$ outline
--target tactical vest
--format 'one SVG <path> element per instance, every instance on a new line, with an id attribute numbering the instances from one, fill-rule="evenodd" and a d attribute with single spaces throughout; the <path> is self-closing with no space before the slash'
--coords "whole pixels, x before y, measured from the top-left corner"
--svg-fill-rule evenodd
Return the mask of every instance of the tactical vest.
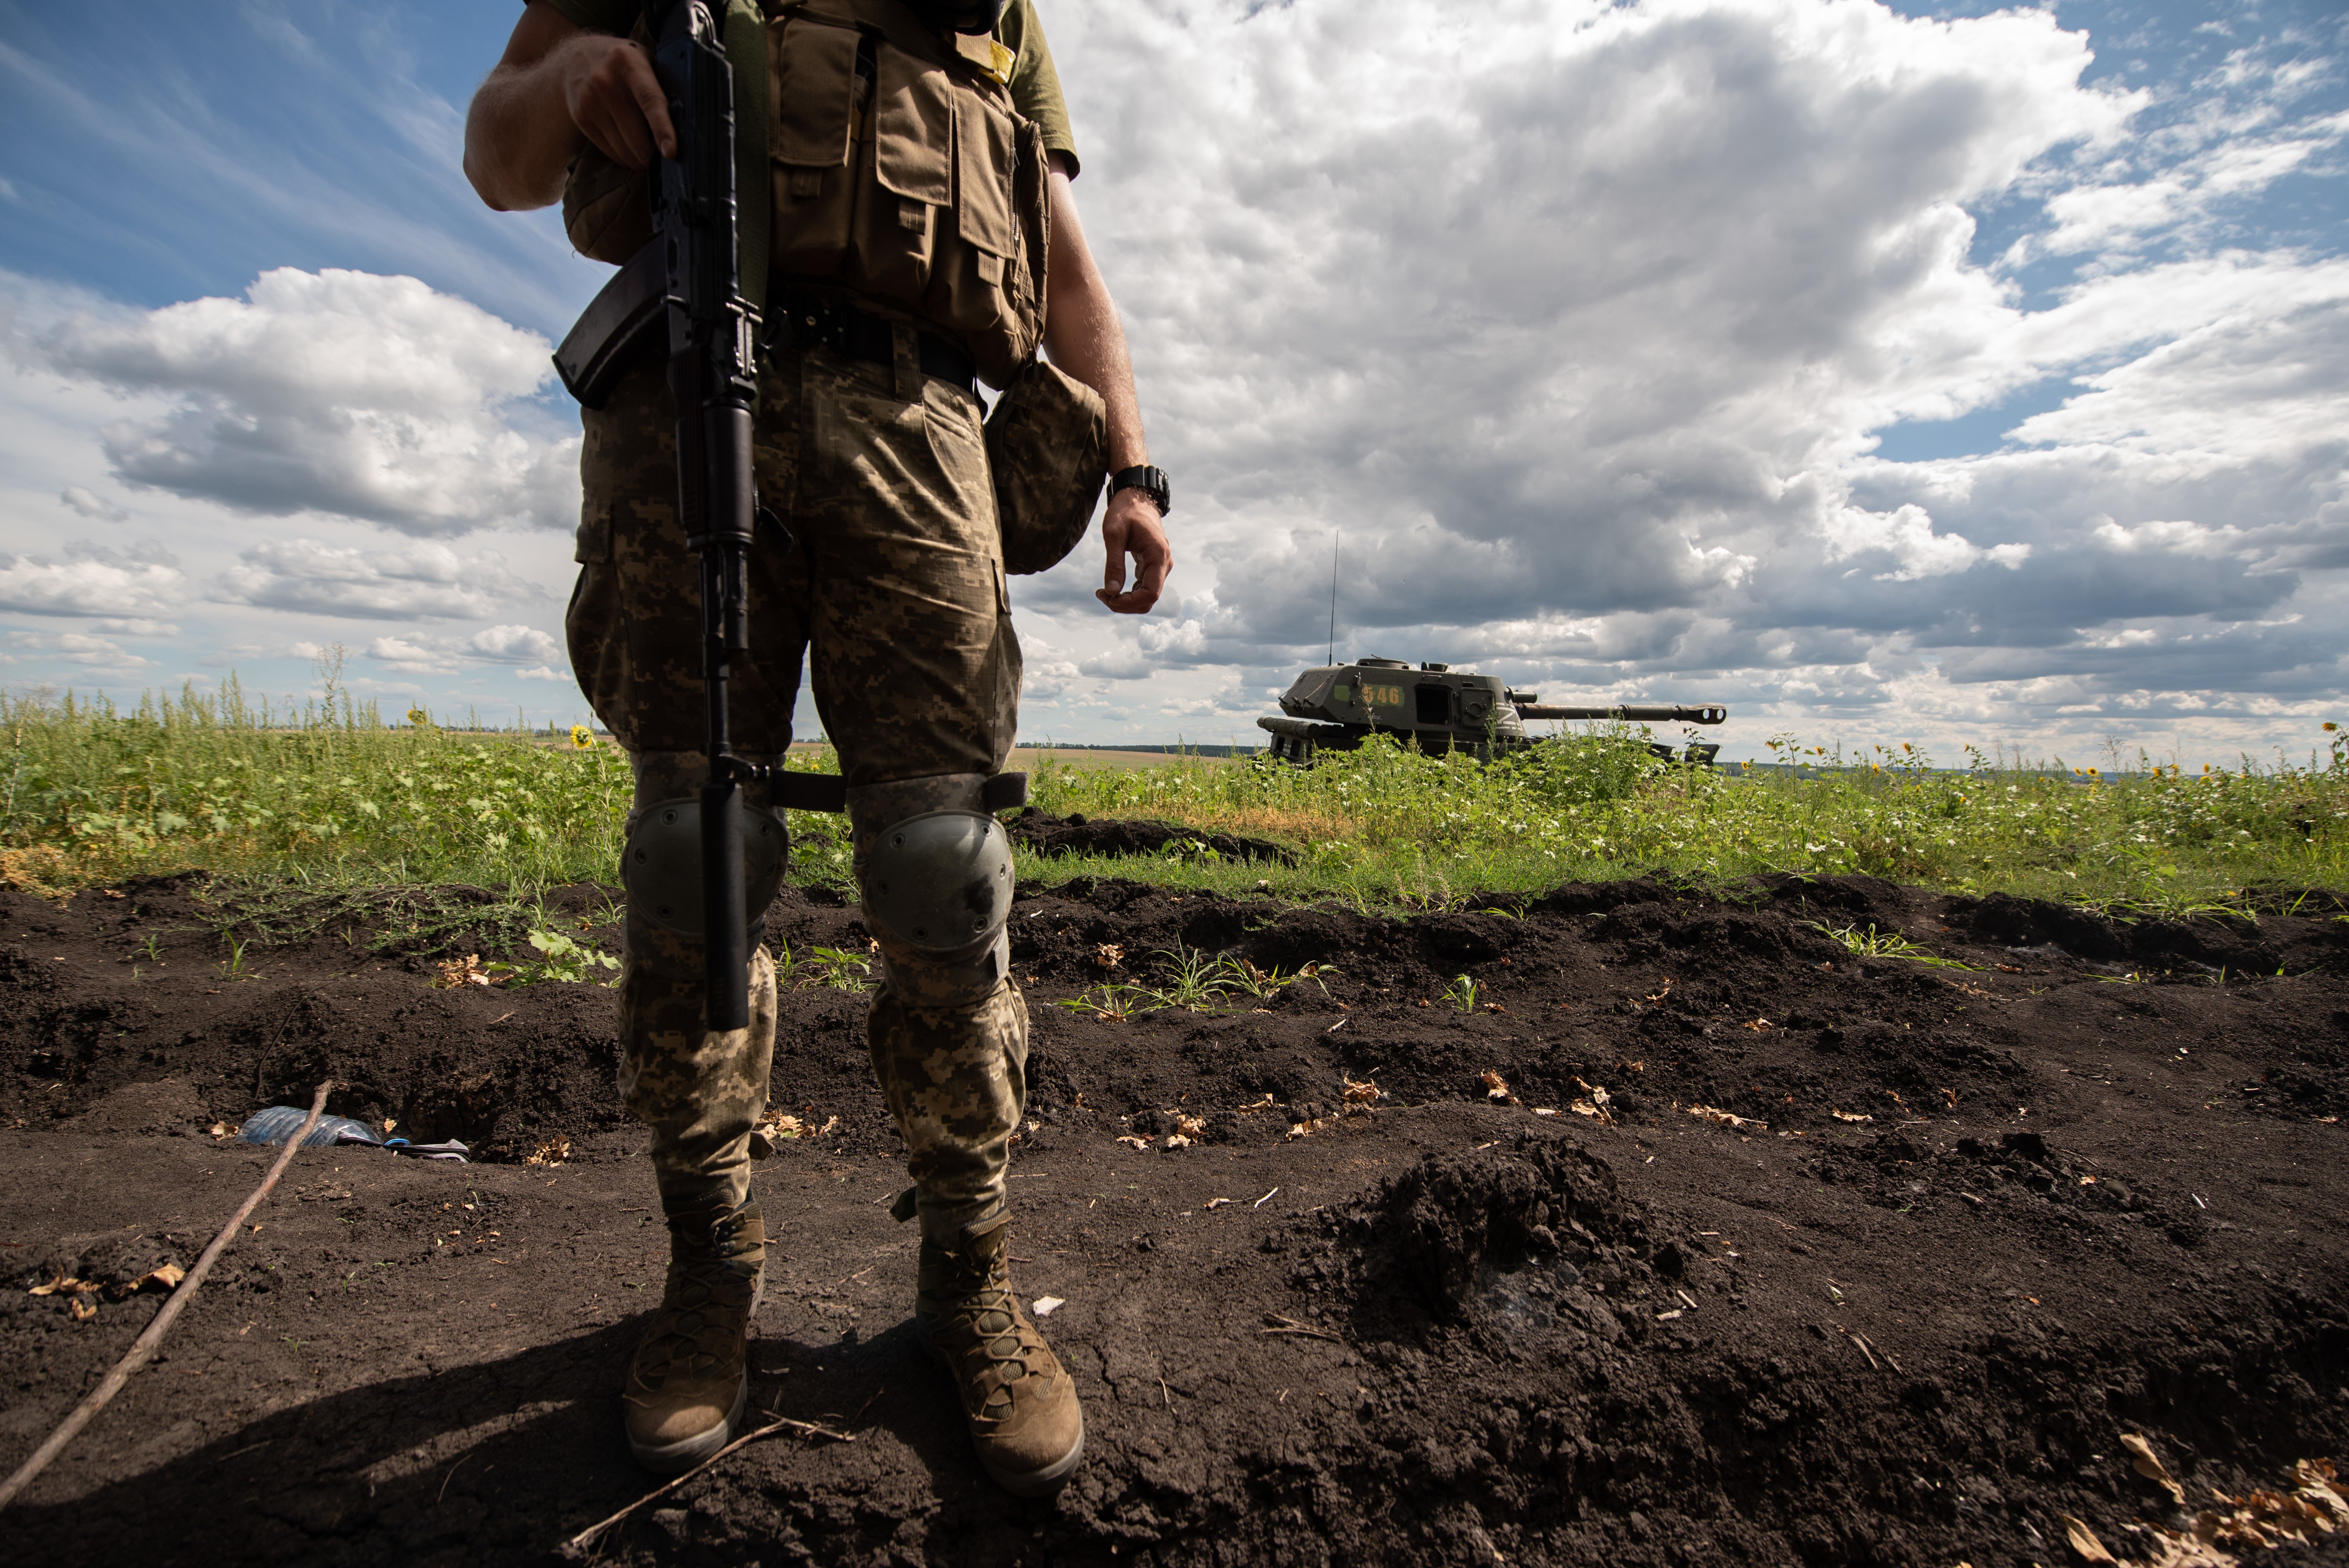
<path id="1" fill-rule="evenodd" d="M 764 0 L 771 191 L 768 264 L 778 276 L 850 290 L 866 308 L 912 318 L 962 343 L 988 383 L 1000 387 L 1034 352 L 1042 334 L 1049 218 L 1045 155 L 1040 129 L 1018 113 L 996 66 L 1000 50 L 989 38 L 940 34 L 924 26 L 900 0 Z M 584 254 L 618 265 L 650 239 L 648 181 L 588 147 L 574 163 L 565 187 L 564 219 L 571 241 Z"/>

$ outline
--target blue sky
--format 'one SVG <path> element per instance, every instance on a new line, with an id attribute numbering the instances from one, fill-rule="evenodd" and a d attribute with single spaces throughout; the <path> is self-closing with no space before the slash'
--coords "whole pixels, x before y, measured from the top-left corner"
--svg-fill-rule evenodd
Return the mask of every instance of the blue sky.
<path id="1" fill-rule="evenodd" d="M 1728 701 L 1733 756 L 1773 734 L 2091 751 L 2110 738 L 2191 760 L 2306 746 L 2342 705 L 2349 466 L 2349 46 L 2339 5 L 2057 5 L 2051 13 L 1774 0 L 1486 5 L 1040 0 L 1087 158 L 1078 198 L 1132 333 L 1154 458 L 1176 477 L 1179 567 L 1173 601 L 1142 624 L 1096 611 L 1097 550 L 1015 589 L 1030 669 L 1022 732 L 1072 740 L 1244 739 L 1295 666 L 1321 657 L 1331 537 L 1341 536 L 1340 650 L 1474 664 L 1553 695 Z M 0 684 L 115 692 L 224 677 L 298 695 L 329 644 L 384 702 L 567 720 L 582 711 L 561 650 L 576 417 L 543 374 L 543 356 L 605 272 L 571 253 L 552 214 L 491 214 L 459 171 L 462 107 L 517 12 L 450 4 L 365 7 L 326 3 L 0 9 Z"/>

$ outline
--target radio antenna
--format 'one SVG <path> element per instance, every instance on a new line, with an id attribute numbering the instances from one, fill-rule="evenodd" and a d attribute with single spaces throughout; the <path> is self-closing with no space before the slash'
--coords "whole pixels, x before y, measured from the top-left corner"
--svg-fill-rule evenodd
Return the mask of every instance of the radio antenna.
<path id="1" fill-rule="evenodd" d="M 1334 666 L 1334 633 L 1338 587 L 1339 551 L 1339 531 L 1333 530 L 1332 545 L 1332 574 L 1330 597 L 1329 663 Z"/>

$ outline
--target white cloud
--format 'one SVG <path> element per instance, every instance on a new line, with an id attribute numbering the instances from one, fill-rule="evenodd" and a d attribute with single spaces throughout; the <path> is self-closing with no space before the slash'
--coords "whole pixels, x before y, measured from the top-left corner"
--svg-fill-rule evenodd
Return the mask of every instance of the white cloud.
<path id="1" fill-rule="evenodd" d="M 105 500 L 85 487 L 68 486 L 60 494 L 59 499 L 63 504 L 82 516 L 96 521 L 119 523 L 129 521 L 130 515 L 126 510 Z"/>
<path id="2" fill-rule="evenodd" d="M 43 614 L 118 618 L 126 617 L 160 619 L 172 613 L 182 600 L 184 581 L 175 557 L 150 542 L 116 552 L 78 542 L 67 545 L 62 562 L 31 555 L 0 555 L 0 610 Z"/>
<path id="3" fill-rule="evenodd" d="M 1935 533 L 1929 511 L 1912 502 L 1885 515 L 1856 507 L 1841 508 L 1826 524 L 1826 560 L 1835 561 L 1872 552 L 1889 554 L 1898 564 L 1896 571 L 1880 574 L 1883 579 L 1902 582 L 1963 572 L 1984 561 L 2013 570 L 2022 566 L 2033 552 L 2030 544 L 2002 544 L 1982 549 L 1961 535 Z"/>
<path id="4" fill-rule="evenodd" d="M 221 602 L 370 619 L 470 619 L 488 616 L 511 604 L 543 599 L 544 590 L 505 571 L 502 555 L 487 550 L 465 555 L 439 542 L 410 542 L 378 549 L 331 545 L 305 538 L 255 546 L 241 553 L 240 563 L 221 574 L 214 594 Z"/>
<path id="5" fill-rule="evenodd" d="M 43 663 L 67 665 L 102 674 L 133 676 L 151 665 L 151 661 L 132 653 L 109 639 L 79 633 L 15 633 L 10 634 L 9 645 L 18 656 L 26 655 L 38 655 Z"/>
<path id="6" fill-rule="evenodd" d="M 565 655 L 558 641 L 543 631 L 520 624 L 501 624 L 487 629 L 466 640 L 465 648 L 479 656 L 513 663 L 523 663 L 533 660 L 543 662 Z"/>
<path id="7" fill-rule="evenodd" d="M 532 428 L 520 405 L 551 378 L 545 340 L 409 277 L 280 269 L 262 273 L 241 300 L 206 297 L 150 311 L 79 312 L 39 334 L 36 352 L 50 368 L 124 392 L 167 399 L 165 412 L 134 414 L 106 426 L 103 448 L 119 480 L 264 515 L 333 513 L 423 536 L 448 536 L 498 523 L 564 528 L 575 523 L 577 438 Z"/>
<path id="8" fill-rule="evenodd" d="M 500 624 L 466 637 L 438 637 L 418 634 L 384 636 L 372 640 L 366 649 L 367 656 L 382 661 L 390 669 L 413 673 L 452 673 L 466 666 L 484 663 L 521 665 L 539 660 L 535 668 L 518 671 L 523 679 L 568 679 L 569 676 L 554 674 L 548 661 L 564 656 L 558 641 L 546 633 L 522 624 Z"/>

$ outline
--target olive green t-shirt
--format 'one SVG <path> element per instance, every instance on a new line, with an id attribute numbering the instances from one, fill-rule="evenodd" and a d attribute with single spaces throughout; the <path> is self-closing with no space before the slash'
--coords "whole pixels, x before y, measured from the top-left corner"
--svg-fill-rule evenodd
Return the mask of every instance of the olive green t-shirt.
<path id="1" fill-rule="evenodd" d="M 1049 44 L 1033 0 L 1007 0 L 995 29 L 994 38 L 1015 57 L 1007 83 L 1017 110 L 1040 127 L 1046 150 L 1065 156 L 1072 177 L 1079 162 L 1070 119 Z M 557 12 L 580 27 L 595 32 L 624 35 L 631 30 L 642 10 L 636 0 L 545 0 Z"/>

